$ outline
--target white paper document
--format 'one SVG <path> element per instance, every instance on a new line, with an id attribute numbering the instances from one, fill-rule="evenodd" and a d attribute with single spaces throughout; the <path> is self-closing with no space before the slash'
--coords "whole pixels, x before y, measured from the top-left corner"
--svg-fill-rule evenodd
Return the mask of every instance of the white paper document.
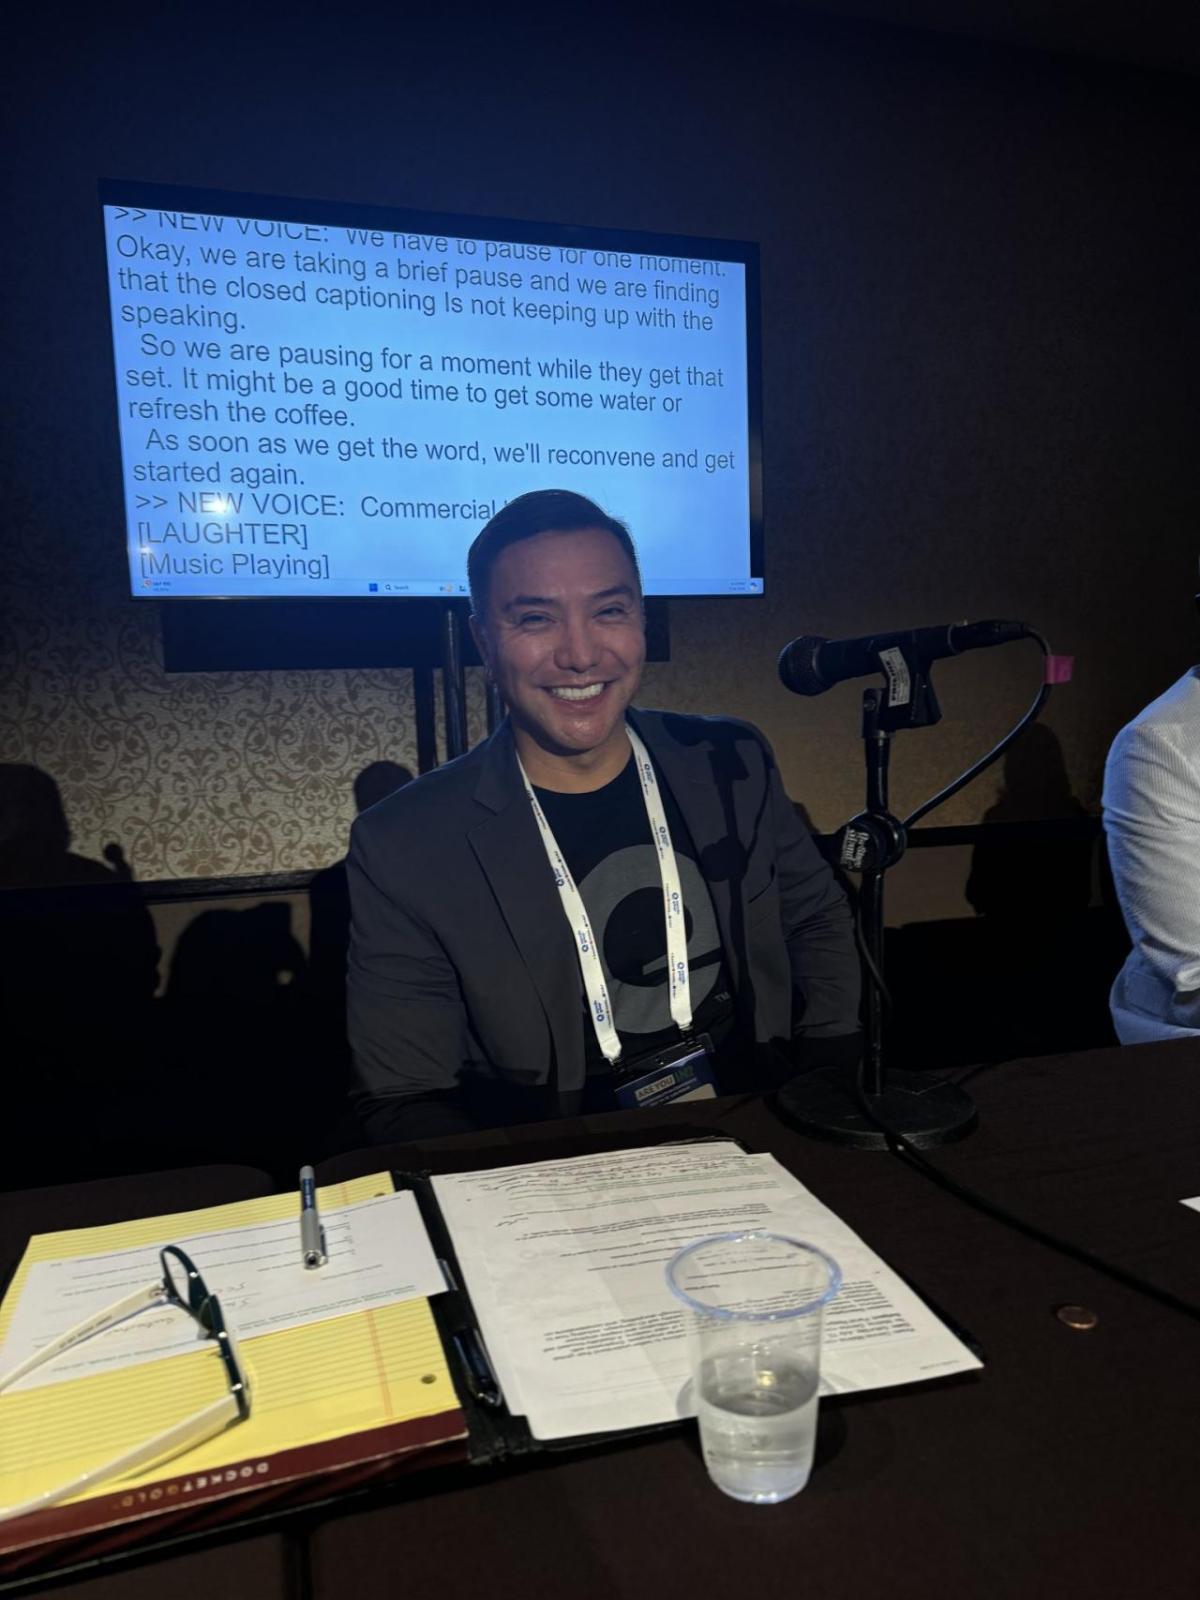
<path id="1" fill-rule="evenodd" d="M 444 1291 L 445 1284 L 412 1193 L 400 1192 L 321 1212 L 329 1261 L 321 1269 L 306 1270 L 301 1257 L 299 1213 L 285 1221 L 217 1230 L 94 1255 L 34 1263 L 28 1272 L 0 1358 L 0 1373 L 11 1370 L 55 1337 L 129 1293 L 163 1277 L 158 1251 L 166 1244 L 176 1244 L 189 1255 L 210 1290 L 218 1296 L 227 1325 L 239 1340 Z M 195 1350 L 197 1323 L 174 1307 L 147 1310 L 64 1353 L 13 1386 L 27 1389 Z"/>
<path id="2" fill-rule="evenodd" d="M 748 1155 L 729 1141 L 674 1145 L 434 1178 L 435 1192 L 450 1230 L 490 1357 L 510 1411 L 525 1417 L 540 1440 L 653 1424 L 691 1414 L 685 1311 L 666 1286 L 665 1265 L 679 1247 L 712 1234 L 760 1227 L 813 1243 L 832 1255 L 843 1271 L 843 1287 L 824 1315 L 822 1393 L 842 1393 L 906 1383 L 976 1368 L 982 1364 L 862 1240 L 769 1155 Z"/>

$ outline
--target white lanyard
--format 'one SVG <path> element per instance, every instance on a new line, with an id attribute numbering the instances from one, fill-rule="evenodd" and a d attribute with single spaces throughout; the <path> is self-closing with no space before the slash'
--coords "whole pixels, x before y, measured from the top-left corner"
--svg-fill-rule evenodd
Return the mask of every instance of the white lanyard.
<path id="1" fill-rule="evenodd" d="M 651 831 L 658 858 L 663 895 L 671 1018 L 685 1035 L 692 1023 L 685 915 L 680 878 L 658 782 L 650 756 L 636 731 L 627 723 L 626 729 L 634 754 Z M 621 1046 L 603 968 L 585 905 L 518 756 L 518 766 L 577 948 L 584 986 L 599 1046 L 609 1064 L 619 1061 Z"/>

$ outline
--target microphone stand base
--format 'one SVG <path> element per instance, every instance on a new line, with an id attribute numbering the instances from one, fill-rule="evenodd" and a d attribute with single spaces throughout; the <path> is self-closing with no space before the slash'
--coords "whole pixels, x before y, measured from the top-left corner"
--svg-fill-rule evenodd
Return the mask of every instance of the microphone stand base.
<path id="1" fill-rule="evenodd" d="M 878 1094 L 857 1091 L 857 1071 L 840 1067 L 803 1074 L 780 1088 L 775 1098 L 781 1117 L 803 1134 L 837 1144 L 875 1150 L 888 1149 L 888 1137 L 880 1123 L 918 1148 L 927 1148 L 960 1140 L 972 1132 L 979 1121 L 974 1103 L 965 1092 L 936 1073 L 889 1071 L 884 1089 Z M 877 1124 L 868 1113 L 872 1111 L 879 1115 Z"/>

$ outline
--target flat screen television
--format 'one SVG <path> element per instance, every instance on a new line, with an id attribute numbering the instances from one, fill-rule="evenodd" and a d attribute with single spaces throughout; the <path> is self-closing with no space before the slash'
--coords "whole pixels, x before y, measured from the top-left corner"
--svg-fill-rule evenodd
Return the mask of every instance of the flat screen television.
<path id="1" fill-rule="evenodd" d="M 527 222 L 421 214 L 345 204 L 110 182 L 101 185 L 131 594 L 156 600 L 465 597 L 467 550 L 477 531 L 503 503 L 533 488 L 573 488 L 630 525 L 649 596 L 758 594 L 763 590 L 757 249 L 751 244 Z"/>

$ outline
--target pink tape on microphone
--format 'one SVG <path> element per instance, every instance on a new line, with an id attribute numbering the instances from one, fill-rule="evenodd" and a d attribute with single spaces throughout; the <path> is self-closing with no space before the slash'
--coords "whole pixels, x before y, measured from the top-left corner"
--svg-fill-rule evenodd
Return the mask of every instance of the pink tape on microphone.
<path id="1" fill-rule="evenodd" d="M 1045 658 L 1045 671 L 1044 682 L 1049 685 L 1066 683 L 1071 681 L 1073 674 L 1074 656 L 1049 654 Z"/>

